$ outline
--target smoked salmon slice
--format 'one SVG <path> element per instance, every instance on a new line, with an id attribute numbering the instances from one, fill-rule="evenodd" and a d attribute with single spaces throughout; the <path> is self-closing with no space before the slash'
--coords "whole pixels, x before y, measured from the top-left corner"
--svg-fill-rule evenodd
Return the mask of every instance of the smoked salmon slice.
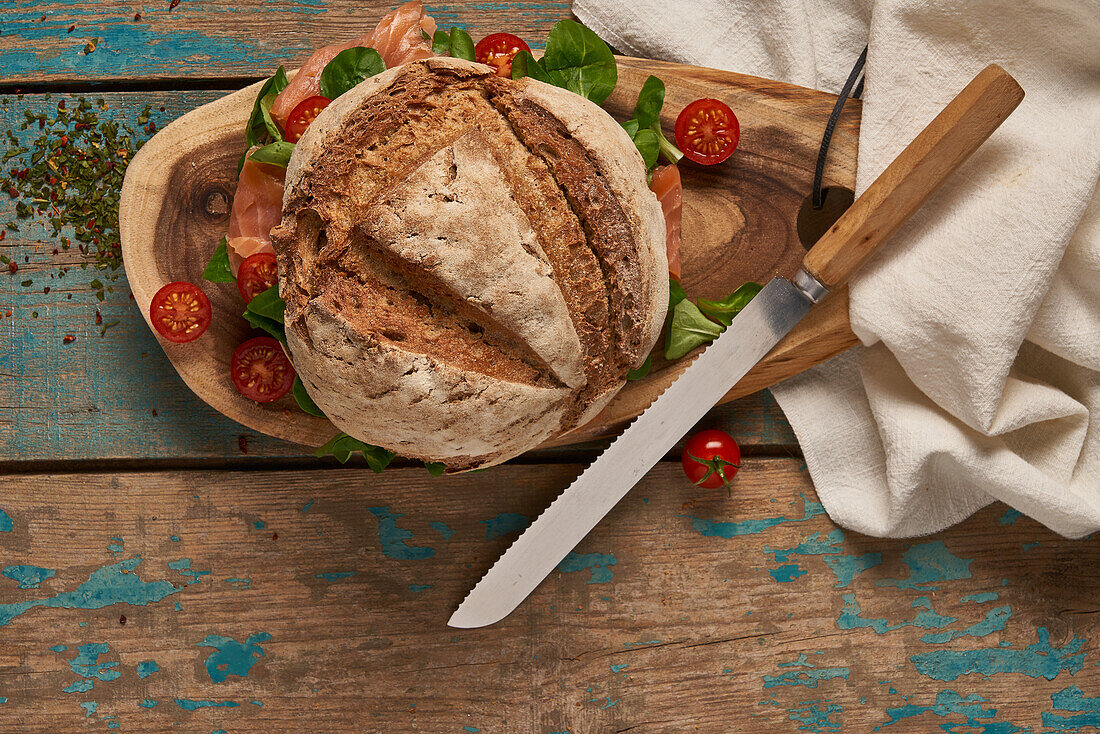
<path id="1" fill-rule="evenodd" d="M 230 214 L 228 240 L 230 265 L 235 276 L 241 262 L 249 256 L 258 252 L 274 252 L 271 242 L 270 230 L 280 223 L 285 176 L 285 169 L 274 165 L 259 163 L 246 156 L 240 175 Z"/>
<path id="2" fill-rule="evenodd" d="M 313 53 L 302 66 L 288 85 L 277 97 L 272 105 L 271 114 L 283 130 L 290 114 L 298 104 L 308 98 L 319 94 L 319 76 L 327 64 L 341 51 L 357 46 L 373 48 L 380 54 L 388 69 L 406 62 L 428 58 L 433 55 L 431 42 L 424 35 L 432 36 L 436 29 L 436 21 L 427 15 L 421 2 L 414 0 L 398 7 L 382 18 L 372 31 L 345 44 L 324 46 Z"/>
<path id="3" fill-rule="evenodd" d="M 666 245 L 670 274 L 678 280 L 681 276 L 682 264 L 680 247 L 681 243 L 682 199 L 683 188 L 680 173 L 676 165 L 665 165 L 657 168 L 654 172 L 649 187 L 656 195 L 661 204 L 666 226 Z"/>

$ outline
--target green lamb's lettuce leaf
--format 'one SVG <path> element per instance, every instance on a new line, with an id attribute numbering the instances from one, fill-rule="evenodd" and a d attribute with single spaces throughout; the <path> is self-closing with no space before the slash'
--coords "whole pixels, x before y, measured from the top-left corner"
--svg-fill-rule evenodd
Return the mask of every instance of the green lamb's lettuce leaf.
<path id="1" fill-rule="evenodd" d="M 665 86 L 662 80 L 651 75 L 643 85 L 634 109 L 634 117 L 622 125 L 630 135 L 646 163 L 647 169 L 651 171 L 656 165 L 659 154 L 663 153 L 668 161 L 674 164 L 682 158 L 682 153 L 665 137 L 661 128 L 659 116 L 664 102 Z"/>
<path id="2" fill-rule="evenodd" d="M 633 118 L 641 128 L 648 128 L 659 120 L 659 115 L 663 105 L 665 94 L 665 86 L 662 80 L 650 74 L 640 91 L 633 113 Z"/>
<path id="3" fill-rule="evenodd" d="M 670 312 L 682 301 L 686 298 L 686 293 L 679 281 L 675 278 L 669 277 L 669 286 L 670 290 L 669 301 L 669 308 Z"/>
<path id="4" fill-rule="evenodd" d="M 469 61 L 475 61 L 475 46 L 469 33 L 462 29 L 453 26 L 450 33 L 449 51 L 449 55 L 456 58 L 460 58 Z"/>
<path id="5" fill-rule="evenodd" d="M 270 113 L 271 106 L 278 95 L 289 83 L 284 69 L 281 65 L 276 72 L 260 89 L 246 128 L 246 139 L 248 147 L 252 147 L 268 140 L 278 141 L 283 140 L 282 134 Z"/>
<path id="6" fill-rule="evenodd" d="M 249 157 L 261 163 L 271 164 L 284 168 L 286 168 L 295 147 L 293 143 L 282 141 L 278 141 L 266 145 L 254 151 Z"/>
<path id="7" fill-rule="evenodd" d="M 685 298 L 678 303 L 673 310 L 669 332 L 666 340 L 665 355 L 668 360 L 680 359 L 694 349 L 715 339 L 724 331 L 724 327 L 707 318 L 692 301 Z"/>
<path id="8" fill-rule="evenodd" d="M 395 457 L 394 453 L 378 447 L 367 444 L 344 433 L 340 433 L 328 442 L 317 449 L 314 455 L 319 458 L 329 455 L 333 456 L 342 464 L 347 462 L 353 453 L 359 452 L 363 455 L 372 471 L 376 473 L 381 473 Z"/>
<path id="9" fill-rule="evenodd" d="M 210 260 L 203 271 L 202 278 L 208 281 L 222 283 L 235 282 L 236 278 L 233 276 L 228 257 L 228 245 L 227 238 L 223 237 Z"/>
<path id="10" fill-rule="evenodd" d="M 441 476 L 446 470 L 446 465 L 441 462 L 425 462 L 425 467 L 431 476 L 436 477 Z"/>
<path id="11" fill-rule="evenodd" d="M 286 343 L 284 320 L 285 303 L 278 294 L 278 285 L 276 284 L 254 297 L 242 315 L 253 327 L 261 329 L 284 344 Z"/>
<path id="12" fill-rule="evenodd" d="M 384 71 L 386 67 L 379 53 L 374 49 L 363 47 L 353 47 L 340 52 L 325 66 L 319 77 L 319 90 L 321 95 L 333 100 L 365 80 Z"/>
<path id="13" fill-rule="evenodd" d="M 530 54 L 522 52 L 513 60 L 512 77 L 516 79 L 528 76 L 569 90 L 600 104 L 611 94 L 617 84 L 617 65 L 610 47 L 592 31 L 574 20 L 561 20 L 553 27 L 548 36 L 543 57 L 536 61 Z"/>
<path id="14" fill-rule="evenodd" d="M 436 30 L 434 36 L 431 38 L 432 42 L 432 48 L 433 54 L 441 56 L 450 56 L 451 38 L 448 32 L 440 28 Z"/>
<path id="15" fill-rule="evenodd" d="M 319 417 L 324 417 L 324 413 L 316 404 L 306 391 L 304 384 L 300 377 L 296 373 L 292 387 L 292 393 L 300 408 L 305 412 L 311 415 Z"/>
<path id="16" fill-rule="evenodd" d="M 763 288 L 760 284 L 753 282 L 746 282 L 730 295 L 720 301 L 711 301 L 704 299 L 698 299 L 698 306 L 701 312 L 707 316 L 727 326 L 731 324 L 734 318 L 752 299 Z"/>

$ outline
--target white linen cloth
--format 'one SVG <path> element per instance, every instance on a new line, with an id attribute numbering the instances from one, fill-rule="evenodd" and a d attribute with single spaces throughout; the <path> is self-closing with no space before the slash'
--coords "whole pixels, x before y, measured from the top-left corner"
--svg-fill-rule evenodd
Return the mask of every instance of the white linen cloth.
<path id="1" fill-rule="evenodd" d="M 1096 194 L 1100 157 L 1100 4 L 1093 0 L 950 0 L 574 0 L 574 14 L 623 53 L 728 69 L 838 93 L 864 44 L 869 45 L 859 148 L 857 196 L 980 69 L 997 62 L 1018 80 L 1027 94 L 1021 106 L 851 283 L 851 326 L 864 345 L 772 389 L 799 439 L 818 493 L 829 515 L 841 525 L 877 537 L 927 534 L 958 522 L 997 498 L 1070 538 L 1100 529 L 1100 206 Z"/>

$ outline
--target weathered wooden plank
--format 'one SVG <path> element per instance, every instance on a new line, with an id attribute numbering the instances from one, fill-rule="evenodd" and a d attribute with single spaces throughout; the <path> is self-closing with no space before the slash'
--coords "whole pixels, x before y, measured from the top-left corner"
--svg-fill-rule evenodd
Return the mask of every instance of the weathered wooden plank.
<path id="1" fill-rule="evenodd" d="M 297 66 L 318 46 L 349 40 L 371 29 L 381 16 L 400 3 L 396 0 L 284 0 L 280 2 L 199 2 L 184 0 L 172 8 L 167 0 L 154 6 L 92 0 L 60 0 L 49 2 L 26 0 L 0 0 L 0 83 L 20 85 L 47 82 L 268 77 L 280 63 Z M 541 46 L 552 23 L 570 15 L 568 0 L 514 0 L 510 2 L 453 2 L 428 4 L 429 11 L 443 27 L 464 26 L 476 39 L 502 29 L 519 35 L 534 47 Z"/>
<path id="2" fill-rule="evenodd" d="M 662 464 L 583 542 L 563 572 L 554 573 L 516 613 L 495 627 L 467 632 L 444 627 L 449 612 L 515 535 L 580 469 L 574 466 L 501 467 L 473 476 L 433 479 L 420 469 L 375 476 L 354 471 L 25 476 L 4 480 L 0 524 L 0 613 L 0 731 L 53 732 L 115 724 L 130 732 L 195 731 L 453 732 L 754 731 L 1060 731 L 1100 725 L 1096 637 L 1097 541 L 1065 541 L 1001 506 L 990 507 L 945 534 L 907 541 L 884 541 L 841 532 L 825 517 L 797 460 L 748 459 L 731 496 L 686 485 L 675 465 Z"/>
<path id="3" fill-rule="evenodd" d="M 59 237 L 52 237 L 42 215 L 20 220 L 13 211 L 16 201 L 7 195 L 9 170 L 26 163 L 26 155 L 9 160 L 0 169 L 0 223 L 16 221 L 19 231 L 5 230 L 0 253 L 17 264 L 18 272 L 0 269 L 0 461 L 87 459 L 191 459 L 242 456 L 241 437 L 249 456 L 309 456 L 309 448 L 280 441 L 247 429 L 221 416 L 194 396 L 181 382 L 134 306 L 121 268 L 113 282 L 102 272 L 78 267 L 83 260 L 75 249 L 61 250 Z M 730 431 L 745 445 L 795 446 L 794 436 L 770 394 L 749 397 L 718 409 L 708 420 Z M 104 94 L 100 117 L 134 126 L 146 103 L 152 106 L 151 122 L 157 130 L 179 115 L 224 93 L 220 91 Z M 54 115 L 62 99 L 70 111 L 79 100 L 73 95 L 0 96 L 0 158 L 9 149 L 8 130 L 27 148 L 40 133 L 36 123 L 21 131 L 25 113 Z M 232 191 L 208 191 L 214 215 L 224 219 Z M 99 302 L 90 284 L 97 278 L 113 289 Z M 97 309 L 104 323 L 119 322 L 102 336 L 95 321 Z M 64 344 L 67 334 L 76 339 Z M 71 229 L 61 235 L 73 238 Z"/>

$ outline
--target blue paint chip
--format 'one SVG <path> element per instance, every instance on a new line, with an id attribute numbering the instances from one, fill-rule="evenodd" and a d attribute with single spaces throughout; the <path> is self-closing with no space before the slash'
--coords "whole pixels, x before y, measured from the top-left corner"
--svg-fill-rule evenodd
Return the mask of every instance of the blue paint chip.
<path id="1" fill-rule="evenodd" d="M 118 679 L 122 675 L 116 668 L 120 665 L 117 661 L 99 663 L 99 657 L 108 653 L 110 649 L 108 643 L 86 643 L 78 646 L 77 656 L 68 662 L 72 672 L 79 676 L 79 680 L 62 689 L 64 693 L 85 692 L 92 689 L 96 680 L 107 682 Z"/>
<path id="2" fill-rule="evenodd" d="M 434 585 L 415 584 L 411 584 L 408 586 L 408 590 L 414 593 L 418 593 L 434 588 Z"/>
<path id="3" fill-rule="evenodd" d="M 1000 524 L 1005 525 L 1011 525 L 1015 523 L 1018 518 L 1022 516 L 1022 512 L 1010 507 L 1000 519 Z"/>
<path id="4" fill-rule="evenodd" d="M 1023 552 L 1027 552 L 1041 545 L 1040 540 L 1035 542 L 1026 544 L 1022 544 L 1022 548 Z"/>
<path id="5" fill-rule="evenodd" d="M 265 656 L 265 650 L 258 644 L 271 639 L 271 635 L 264 632 L 258 632 L 248 637 L 244 644 L 232 638 L 218 635 L 209 635 L 196 646 L 216 648 L 217 652 L 211 654 L 205 661 L 205 667 L 211 679 L 217 683 L 223 682 L 231 675 L 247 677 L 251 669 L 258 659 Z"/>
<path id="6" fill-rule="evenodd" d="M 882 554 L 873 551 L 859 556 L 839 555 L 824 556 L 823 560 L 838 578 L 834 588 L 846 588 L 861 572 L 882 564 Z"/>
<path id="7" fill-rule="evenodd" d="M 1000 606 L 988 612 L 983 620 L 963 630 L 948 630 L 943 632 L 926 634 L 921 638 L 923 642 L 934 644 L 942 644 L 965 636 L 978 637 L 983 637 L 998 631 L 1003 631 L 1008 620 L 1011 616 L 1011 610 L 1009 606 Z"/>
<path id="8" fill-rule="evenodd" d="M 486 525 L 485 540 L 492 540 L 503 536 L 507 534 L 524 530 L 530 525 L 530 521 L 528 517 L 522 514 L 516 513 L 502 513 L 488 520 L 483 520 L 478 523 Z"/>
<path id="9" fill-rule="evenodd" d="M 154 661 L 151 660 L 140 662 L 136 665 L 136 672 L 139 678 L 143 679 L 147 678 L 160 670 L 158 664 Z"/>
<path id="10" fill-rule="evenodd" d="M 848 680 L 850 672 L 849 668 L 841 667 L 815 668 L 805 654 L 800 654 L 796 660 L 784 663 L 780 663 L 778 667 L 795 668 L 776 676 L 764 675 L 764 689 L 786 686 L 804 686 L 808 688 L 817 688 L 820 682 L 836 678 Z"/>
<path id="11" fill-rule="evenodd" d="M 138 705 L 143 708 L 151 709 L 158 705 L 158 701 L 149 699 L 143 699 Z"/>
<path id="12" fill-rule="evenodd" d="M 919 609 L 913 619 L 894 624 L 883 618 L 869 618 L 862 616 L 861 606 L 856 600 L 855 594 L 847 593 L 842 596 L 844 607 L 836 622 L 839 629 L 870 629 L 879 634 L 905 627 L 915 627 L 935 629 L 942 629 L 955 622 L 957 618 L 940 615 L 933 611 L 928 597 L 920 597 L 912 602 L 912 607 Z"/>
<path id="13" fill-rule="evenodd" d="M 413 532 L 398 527 L 396 521 L 404 515 L 391 512 L 390 507 L 371 507 L 367 510 L 377 517 L 379 521 L 379 538 L 383 554 L 389 557 L 401 560 L 421 560 L 433 557 L 435 553 L 434 548 L 423 546 L 410 546 L 405 542 L 413 537 Z"/>
<path id="14" fill-rule="evenodd" d="M 470 726 L 466 725 L 468 726 L 463 726 L 463 730 L 467 732 L 480 732 L 480 729 L 476 727 Z"/>
<path id="15" fill-rule="evenodd" d="M 618 673 L 628 668 L 628 664 L 610 664 L 610 670 L 614 673 Z"/>
<path id="16" fill-rule="evenodd" d="M 995 592 L 985 592 L 981 593 L 978 593 L 966 595 L 960 598 L 963 603 L 964 602 L 983 603 L 997 600 L 999 595 Z"/>
<path id="17" fill-rule="evenodd" d="M 881 579 L 876 582 L 878 586 L 908 589 L 935 590 L 939 587 L 926 585 L 931 583 L 971 578 L 970 565 L 973 561 L 959 558 L 950 552 L 942 540 L 910 546 L 902 556 L 902 560 L 910 569 L 907 579 Z"/>
<path id="18" fill-rule="evenodd" d="M 455 531 L 450 528 L 444 523 L 440 521 L 429 522 L 429 527 L 438 532 L 445 541 L 450 539 L 454 534 Z"/>
<path id="19" fill-rule="evenodd" d="M 187 711 L 195 711 L 201 708 L 231 708 L 240 707 L 241 703 L 231 701 L 194 700 L 175 698 L 174 701 L 179 707 Z"/>
<path id="20" fill-rule="evenodd" d="M 169 537 L 170 541 L 175 542 L 180 542 L 180 537 L 175 535 L 170 535 Z"/>
<path id="21" fill-rule="evenodd" d="M 1052 680 L 1062 671 L 1077 672 L 1083 667 L 1085 654 L 1079 652 L 1086 640 L 1076 637 L 1060 649 L 1050 645 L 1048 628 L 1041 627 L 1037 629 L 1038 641 L 1021 650 L 1000 647 L 971 650 L 940 650 L 913 655 L 910 660 L 921 674 L 937 680 L 949 682 L 971 673 L 978 673 L 986 677 L 1000 673 L 1009 672 L 1021 674 L 1035 679 L 1042 678 Z"/>
<path id="22" fill-rule="evenodd" d="M 776 526 L 787 523 L 805 522 L 824 513 L 824 507 L 819 503 L 808 499 L 803 495 L 803 516 L 799 518 L 778 517 L 746 520 L 737 522 L 722 522 L 697 518 L 685 515 L 680 516 L 691 519 L 693 530 L 707 537 L 720 537 L 725 539 L 759 533 Z"/>
<path id="23" fill-rule="evenodd" d="M 97 711 L 98 707 L 98 703 L 94 701 L 87 702 L 82 702 L 79 704 L 81 708 L 83 708 L 85 712 L 85 718 L 87 718 Z"/>
<path id="24" fill-rule="evenodd" d="M 118 555 L 124 551 L 124 540 L 120 537 L 112 537 L 109 539 L 113 542 L 107 546 L 107 549 L 111 555 Z"/>
<path id="25" fill-rule="evenodd" d="M 258 521 L 253 521 L 252 523 L 255 528 L 259 530 L 265 529 L 266 525 L 265 521 L 260 520 Z"/>
<path id="26" fill-rule="evenodd" d="M 1100 698 L 1094 698 L 1086 697 L 1078 684 L 1051 694 L 1052 707 L 1056 710 L 1074 712 L 1080 712 L 1073 715 L 1066 716 L 1052 712 L 1042 712 L 1041 719 L 1044 726 L 1053 728 L 1058 731 L 1077 731 L 1085 727 L 1100 727 Z"/>
<path id="27" fill-rule="evenodd" d="M 315 503 L 315 500 L 311 499 L 299 510 L 303 514 L 309 513 L 308 512 Z"/>
<path id="28" fill-rule="evenodd" d="M 342 571 L 340 572 L 327 572 L 317 574 L 313 577 L 331 582 L 353 577 L 358 573 L 355 571 Z"/>
<path id="29" fill-rule="evenodd" d="M 785 564 L 776 569 L 769 570 L 769 575 L 776 581 L 782 583 L 791 582 L 807 573 L 796 564 Z"/>
<path id="30" fill-rule="evenodd" d="M 17 582 L 18 588 L 23 589 L 35 589 L 40 588 L 41 582 L 54 576 L 56 571 L 31 565 L 12 565 L 4 568 L 0 574 Z"/>
<path id="31" fill-rule="evenodd" d="M 0 510 L 0 532 L 11 532 L 14 526 L 12 518 L 1 509 Z"/>
<path id="32" fill-rule="evenodd" d="M 64 652 L 67 650 L 67 646 L 63 644 L 59 644 L 50 647 L 49 649 L 54 652 L 61 653 L 59 652 Z"/>
<path id="33" fill-rule="evenodd" d="M 612 554 L 601 554 L 597 553 L 581 554 L 571 552 L 556 566 L 561 573 L 570 573 L 590 569 L 591 574 L 587 584 L 606 583 L 612 580 L 613 574 L 609 566 L 617 565 L 617 560 Z"/>
<path id="34" fill-rule="evenodd" d="M 188 577 L 187 585 L 200 582 L 202 576 L 211 574 L 212 570 L 200 571 L 196 571 L 191 568 L 192 562 L 190 558 L 181 558 L 167 564 L 168 568 L 178 571 L 183 576 Z"/>

